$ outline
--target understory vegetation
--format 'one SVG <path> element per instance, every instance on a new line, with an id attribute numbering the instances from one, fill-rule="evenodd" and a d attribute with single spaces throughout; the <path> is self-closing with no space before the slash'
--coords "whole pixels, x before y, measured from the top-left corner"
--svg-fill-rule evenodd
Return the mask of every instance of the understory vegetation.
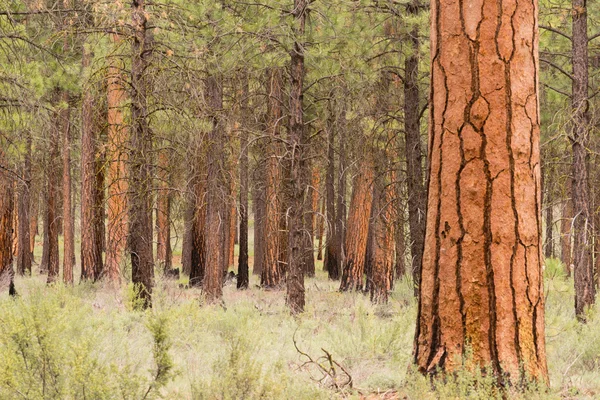
<path id="1" fill-rule="evenodd" d="M 500 396 L 492 378 L 466 366 L 464 371 L 433 387 L 426 378 L 410 370 L 416 312 L 416 305 L 410 280 L 397 281 L 388 304 L 377 306 L 361 293 L 339 293 L 335 282 L 328 281 L 324 272 L 319 272 L 316 278 L 307 279 L 307 311 L 298 317 L 290 316 L 281 292 L 258 289 L 254 276 L 249 290 L 238 292 L 232 282 L 225 285 L 223 304 L 204 305 L 199 289 L 180 289 L 186 280 L 159 279 L 155 288 L 153 309 L 138 312 L 131 286 L 116 292 L 104 283 L 66 287 L 60 284 L 47 288 L 44 277 L 16 278 L 19 296 L 13 299 L 3 294 L 0 300 L 0 399 L 265 399 L 400 398 L 416 399 L 459 398 L 487 399 Z M 510 398 L 591 399 L 600 397 L 600 321 L 596 312 L 591 310 L 587 325 L 577 323 L 572 305 L 574 284 L 565 276 L 561 263 L 552 259 L 546 262 L 546 333 L 551 390 L 539 390 L 534 387 Z"/>

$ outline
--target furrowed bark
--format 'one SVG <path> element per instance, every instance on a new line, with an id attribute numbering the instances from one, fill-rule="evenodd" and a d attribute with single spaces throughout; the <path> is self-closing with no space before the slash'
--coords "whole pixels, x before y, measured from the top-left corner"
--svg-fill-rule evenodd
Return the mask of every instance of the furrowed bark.
<path id="1" fill-rule="evenodd" d="M 461 369 L 466 362 L 491 368 L 500 386 L 518 384 L 528 379 L 548 380 L 545 349 L 541 225 L 540 121 L 537 89 L 539 61 L 538 57 L 537 0 L 523 0 L 499 3 L 494 0 L 479 0 L 473 3 L 436 0 L 432 2 L 431 39 L 432 74 L 430 106 L 429 183 L 425 247 L 422 269 L 414 353 L 414 362 L 422 373 L 451 372 Z"/>

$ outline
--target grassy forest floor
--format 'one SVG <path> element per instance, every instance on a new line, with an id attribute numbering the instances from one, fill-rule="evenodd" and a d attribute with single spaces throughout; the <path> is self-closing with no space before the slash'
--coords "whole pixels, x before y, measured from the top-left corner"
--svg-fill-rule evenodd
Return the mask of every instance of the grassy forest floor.
<path id="1" fill-rule="evenodd" d="M 490 398 L 494 393 L 491 379 L 464 372 L 451 381 L 432 389 L 426 379 L 409 371 L 416 313 L 416 305 L 409 280 L 397 282 L 388 305 L 373 306 L 366 295 L 355 293 L 338 293 L 338 282 L 329 282 L 319 263 L 317 276 L 306 280 L 307 300 L 306 312 L 298 318 L 291 317 L 285 306 L 285 291 L 264 291 L 257 287 L 257 276 L 252 276 L 250 290 L 238 292 L 233 281 L 226 284 L 223 305 L 204 305 L 199 289 L 183 289 L 184 277 L 179 281 L 157 278 L 153 310 L 135 311 L 135 297 L 129 285 L 115 291 L 103 283 L 46 287 L 44 276 L 15 279 L 19 298 L 11 299 L 5 294 L 0 295 L 0 399 L 260 399 L 396 398 L 423 399 L 452 398 Z M 549 259 L 545 270 L 547 304 L 546 321 L 547 349 L 551 383 L 550 391 L 528 393 L 521 398 L 557 398 L 589 399 L 600 398 L 600 315 L 592 311 L 588 325 L 578 324 L 574 318 L 572 281 L 564 277 L 560 263 Z M 320 363 L 323 369 L 298 352 L 294 343 L 295 338 L 298 349 Z M 327 358 L 331 354 L 333 370 Z M 347 383 L 351 375 L 352 387 Z"/>

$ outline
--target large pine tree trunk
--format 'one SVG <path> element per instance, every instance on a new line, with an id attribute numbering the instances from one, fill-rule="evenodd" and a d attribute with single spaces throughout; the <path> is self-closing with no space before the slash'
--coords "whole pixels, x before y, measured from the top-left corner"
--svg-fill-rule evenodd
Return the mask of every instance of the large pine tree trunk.
<path id="1" fill-rule="evenodd" d="M 23 166 L 23 182 L 20 182 L 18 194 L 18 239 L 19 243 L 17 257 L 17 272 L 21 275 L 31 275 L 32 259 L 31 236 L 36 234 L 30 230 L 31 227 L 30 220 L 33 214 L 31 211 L 32 162 L 32 137 L 30 133 L 27 133 L 26 144 L 26 151 Z"/>
<path id="2" fill-rule="evenodd" d="M 411 32 L 409 41 L 411 48 L 411 54 L 405 59 L 404 100 L 405 153 L 407 166 L 408 203 L 409 213 L 409 222 L 412 263 L 411 269 L 415 288 L 415 295 L 418 294 L 419 279 L 422 260 L 425 235 L 425 220 L 426 194 L 423 182 L 421 139 L 420 135 L 419 84 L 419 30 L 416 24 Z M 419 1 L 413 0 L 407 7 L 407 11 L 414 16 L 418 13 Z"/>
<path id="3" fill-rule="evenodd" d="M 350 204 L 349 211 L 347 231 L 344 248 L 345 255 L 343 263 L 342 275 L 340 289 L 342 291 L 355 290 L 360 292 L 363 288 L 363 277 L 365 269 L 365 263 L 369 228 L 373 195 L 373 185 L 374 173 L 372 161 L 362 158 L 359 162 L 359 171 L 354 180 L 352 196 Z"/>
<path id="4" fill-rule="evenodd" d="M 539 113 L 537 90 L 538 58 L 537 0 L 500 4 L 494 0 L 481 0 L 481 8 L 447 0 L 436 0 L 432 2 L 431 49 L 432 54 L 429 189 L 425 248 L 422 269 L 414 353 L 414 361 L 422 372 L 454 371 L 463 367 L 465 360 L 492 369 L 500 385 L 518 384 L 526 379 L 548 380 L 545 350 L 543 281 L 541 243 L 541 194 Z"/>
<path id="5" fill-rule="evenodd" d="M 109 280 L 115 285 L 119 285 L 121 280 L 121 265 L 127 242 L 129 224 L 128 217 L 128 197 L 129 185 L 126 167 L 128 160 L 128 155 L 126 150 L 129 139 L 129 131 L 124 122 L 124 108 L 126 100 L 125 81 L 117 65 L 112 65 L 108 67 L 107 98 L 107 107 L 108 133 L 107 156 L 108 162 L 107 185 L 108 189 L 107 212 L 106 269 Z M 116 35 L 112 37 L 114 44 L 119 43 L 119 39 Z"/>
<path id="6" fill-rule="evenodd" d="M 147 28 L 147 19 L 144 0 L 132 0 L 132 19 L 134 34 L 132 40 L 132 55 L 131 78 L 132 93 L 131 98 L 131 149 L 129 159 L 131 173 L 129 177 L 131 197 L 129 207 L 129 242 L 132 271 L 132 281 L 139 291 L 140 298 L 143 302 L 143 307 L 151 307 L 151 295 L 154 282 L 154 267 L 153 263 L 151 194 L 150 190 L 152 142 L 151 134 L 148 124 L 147 95 L 148 91 L 147 71 L 151 49 Z"/>
<path id="7" fill-rule="evenodd" d="M 287 187 L 289 195 L 288 226 L 289 231 L 287 277 L 287 304 L 292 314 L 304 312 L 305 300 L 304 275 L 305 244 L 304 235 L 304 205 L 307 195 L 306 163 L 304 146 L 306 146 L 303 101 L 305 68 L 304 63 L 304 38 L 306 17 L 308 12 L 308 3 L 304 0 L 294 0 L 294 8 L 292 12 L 294 19 L 293 31 L 295 36 L 295 42 L 291 50 L 290 71 L 290 100 L 289 107 L 290 113 L 288 147 L 290 167 L 290 174 Z"/>
<path id="8" fill-rule="evenodd" d="M 587 15 L 586 0 L 573 0 L 572 54 L 573 76 L 572 84 L 573 130 L 571 137 L 573 157 L 572 172 L 572 186 L 573 212 L 576 217 L 573 222 L 573 255 L 575 294 L 575 309 L 577 317 L 581 320 L 585 319 L 585 309 L 595 302 L 595 289 L 593 276 L 592 247 L 593 222 L 590 212 L 590 202 L 588 178 L 589 146 L 588 81 L 588 52 Z"/>

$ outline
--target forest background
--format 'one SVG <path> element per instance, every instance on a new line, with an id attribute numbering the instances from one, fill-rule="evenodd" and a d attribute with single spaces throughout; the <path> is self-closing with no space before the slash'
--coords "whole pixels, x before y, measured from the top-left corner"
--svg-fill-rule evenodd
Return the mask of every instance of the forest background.
<path id="1" fill-rule="evenodd" d="M 333 396 L 463 397 L 486 398 L 495 392 L 489 378 L 467 372 L 434 389 L 410 369 L 420 259 L 424 241 L 429 83 L 429 4 L 424 1 L 272 1 L 265 3 L 234 1 L 17 1 L 0 0 L 0 188 L 1 260 L 0 287 L 19 294 L 18 300 L 0 298 L 0 396 L 32 398 L 329 398 Z M 585 398 L 600 396 L 599 331 L 593 295 L 579 297 L 577 310 L 572 304 L 577 293 L 595 293 L 600 265 L 600 203 L 598 154 L 600 39 L 598 6 L 584 1 L 540 0 L 540 95 L 547 342 L 552 391 L 535 396 Z M 584 34 L 573 29 L 575 16 L 586 15 Z"/>

